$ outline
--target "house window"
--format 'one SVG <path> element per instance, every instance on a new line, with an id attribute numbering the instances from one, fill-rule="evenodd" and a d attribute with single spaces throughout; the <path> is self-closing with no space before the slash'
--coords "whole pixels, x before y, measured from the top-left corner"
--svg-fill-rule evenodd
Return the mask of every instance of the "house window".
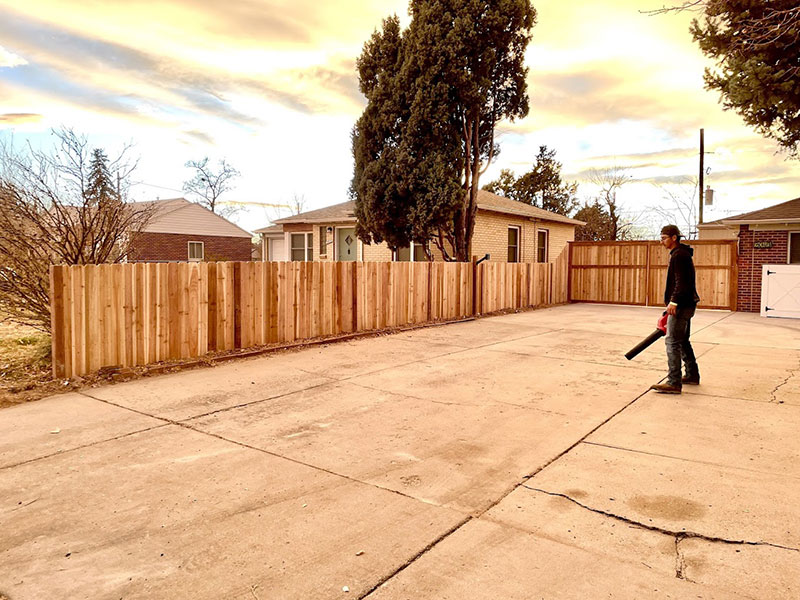
<path id="1" fill-rule="evenodd" d="M 789 264 L 800 264 L 800 232 L 796 233 L 792 232 L 789 238 Z"/>
<path id="2" fill-rule="evenodd" d="M 309 232 L 307 233 L 294 233 L 290 234 L 291 248 L 291 261 L 313 261 L 313 234 Z"/>
<path id="3" fill-rule="evenodd" d="M 542 263 L 546 263 L 548 259 L 547 253 L 548 243 L 548 230 L 539 229 L 541 230 L 537 230 L 537 262 Z"/>
<path id="4" fill-rule="evenodd" d="M 197 241 L 188 241 L 188 261 L 200 261 L 204 260 L 204 243 Z"/>
<path id="5" fill-rule="evenodd" d="M 395 254 L 395 261 L 404 262 L 425 262 L 428 260 L 424 250 L 424 245 L 412 241 L 410 248 L 408 247 L 398 248 Z"/>
<path id="6" fill-rule="evenodd" d="M 519 262 L 520 253 L 519 252 L 520 228 L 513 226 L 508 226 L 508 263 L 514 263 Z"/>
<path id="7" fill-rule="evenodd" d="M 327 228 L 322 225 L 319 229 L 319 255 L 325 255 L 327 252 Z"/>

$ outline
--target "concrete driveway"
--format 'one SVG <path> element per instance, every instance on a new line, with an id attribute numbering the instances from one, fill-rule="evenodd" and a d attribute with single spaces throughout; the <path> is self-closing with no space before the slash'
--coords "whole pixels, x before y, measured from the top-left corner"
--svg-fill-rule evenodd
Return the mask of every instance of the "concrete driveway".
<path id="1" fill-rule="evenodd" d="M 313 348 L 58 396 L 0 411 L 0 594 L 14 600 L 65 598 L 317 599 L 322 598 L 426 599 L 639 598 L 799 598 L 800 589 L 800 321 L 766 320 L 755 315 L 700 311 L 693 322 L 693 338 L 703 382 L 676 397 L 646 391 L 666 373 L 663 343 L 628 363 L 622 354 L 654 329 L 658 309 L 587 305 L 571 305 Z"/>

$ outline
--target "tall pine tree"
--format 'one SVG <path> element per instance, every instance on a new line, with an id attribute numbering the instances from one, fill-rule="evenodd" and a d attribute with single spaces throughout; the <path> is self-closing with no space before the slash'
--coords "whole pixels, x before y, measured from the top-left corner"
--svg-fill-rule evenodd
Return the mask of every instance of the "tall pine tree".
<path id="1" fill-rule="evenodd" d="M 354 175 L 351 192 L 356 204 L 357 234 L 366 243 L 386 241 L 392 248 L 406 246 L 413 240 L 427 247 L 432 241 L 448 259 L 468 261 L 476 212 L 479 178 L 495 154 L 494 130 L 500 120 L 526 117 L 528 105 L 524 56 L 536 14 L 528 0 L 412 0 L 409 9 L 412 23 L 402 32 L 397 17 L 388 18 L 365 45 L 357 64 L 361 89 L 369 102 L 353 131 Z"/>

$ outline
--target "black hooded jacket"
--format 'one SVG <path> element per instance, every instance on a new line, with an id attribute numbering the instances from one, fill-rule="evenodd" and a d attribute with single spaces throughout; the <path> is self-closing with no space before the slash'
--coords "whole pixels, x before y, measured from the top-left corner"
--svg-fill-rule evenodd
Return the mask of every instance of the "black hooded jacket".
<path id="1" fill-rule="evenodd" d="M 677 304 L 679 308 L 694 307 L 700 301 L 696 291 L 695 270 L 692 258 L 694 249 L 684 244 L 679 244 L 671 250 L 664 299 L 665 305 L 673 302 Z"/>

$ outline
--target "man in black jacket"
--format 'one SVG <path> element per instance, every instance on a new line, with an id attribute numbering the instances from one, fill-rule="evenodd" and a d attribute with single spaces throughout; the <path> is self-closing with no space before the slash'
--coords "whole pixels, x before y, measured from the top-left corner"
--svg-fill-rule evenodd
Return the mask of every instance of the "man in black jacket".
<path id="1" fill-rule="evenodd" d="M 682 384 L 699 384 L 700 379 L 698 367 L 692 347 L 689 340 L 691 319 L 694 315 L 699 298 L 696 291 L 695 270 L 692 258 L 693 248 L 679 242 L 681 235 L 676 225 L 666 225 L 661 232 L 661 243 L 670 253 L 670 257 L 664 298 L 668 316 L 666 335 L 666 344 L 669 372 L 666 383 L 650 386 L 656 392 L 679 394 L 682 390 Z M 685 365 L 686 373 L 681 378 L 681 361 Z"/>

